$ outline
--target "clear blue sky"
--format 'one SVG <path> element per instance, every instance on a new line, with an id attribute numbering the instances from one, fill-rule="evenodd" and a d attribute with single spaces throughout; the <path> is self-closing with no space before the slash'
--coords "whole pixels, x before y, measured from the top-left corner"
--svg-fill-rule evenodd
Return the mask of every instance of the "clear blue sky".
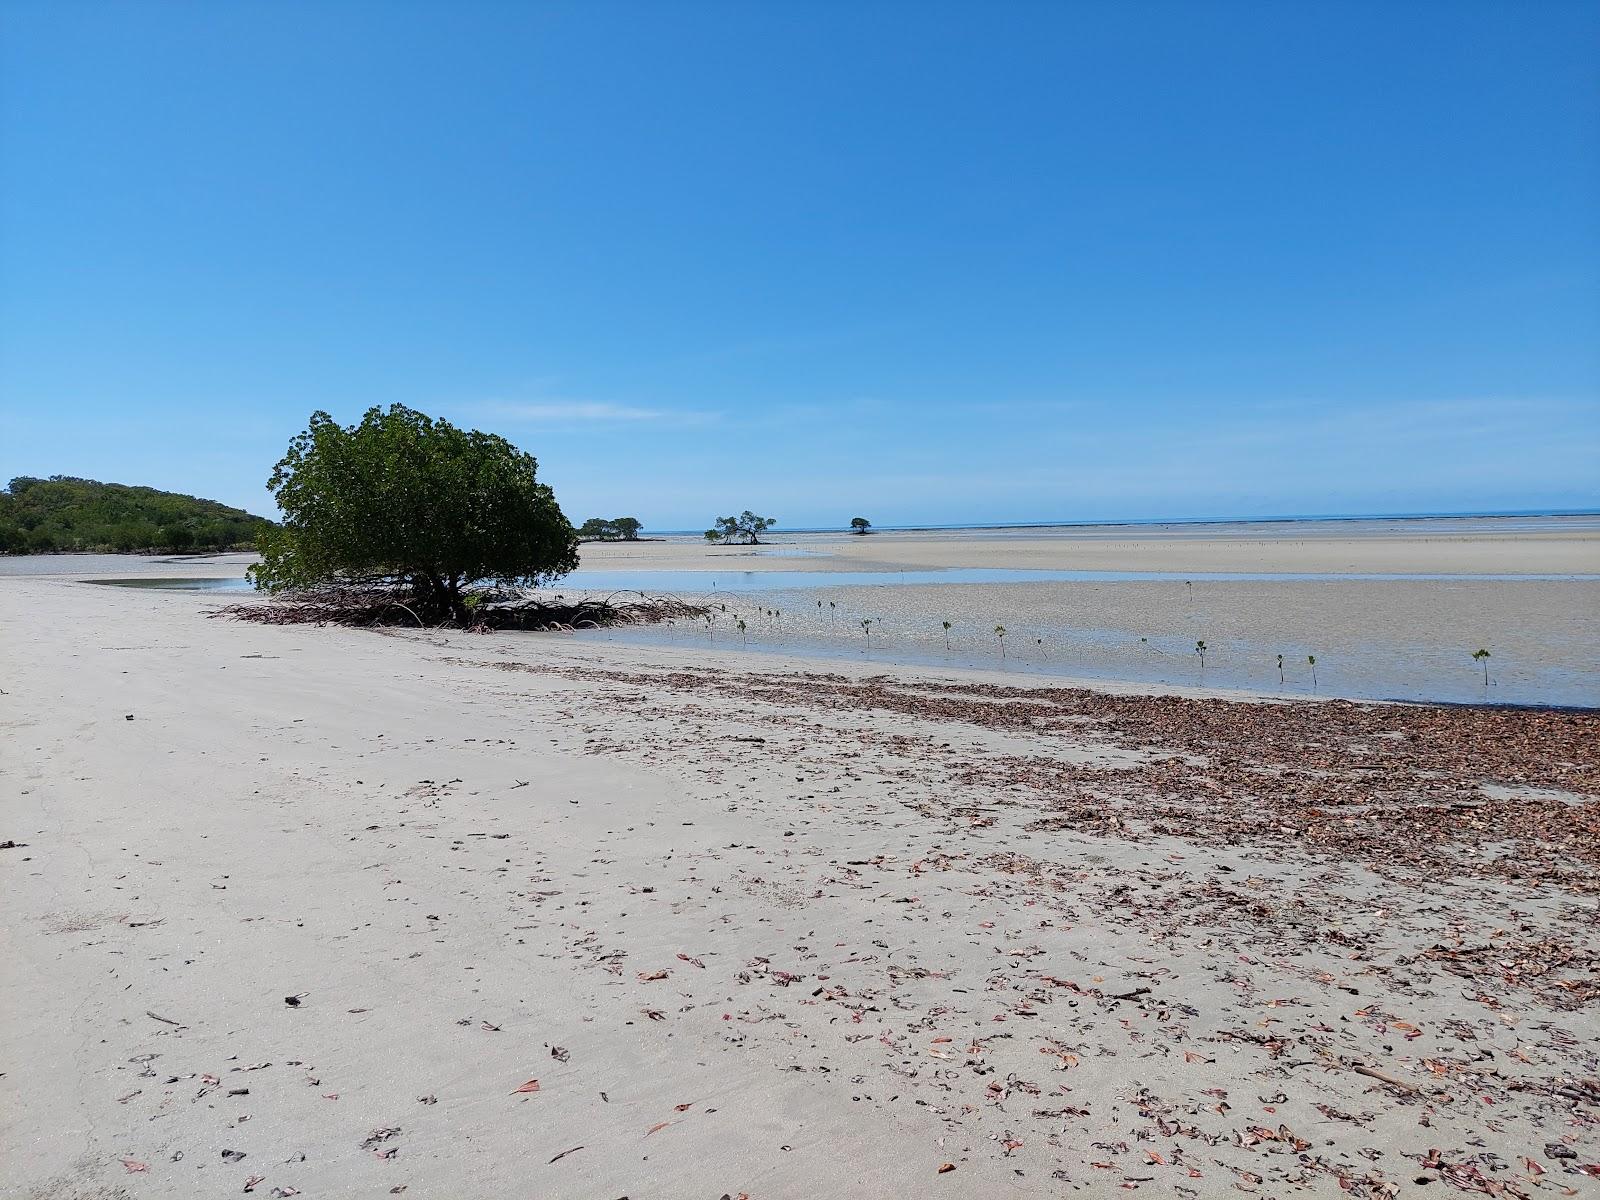
<path id="1" fill-rule="evenodd" d="M 713 515 L 751 506 L 793 528 L 867 515 L 879 523 L 1600 506 L 1600 6 L 1595 3 L 675 3 L 89 3 L 6 1 L 0 31 L 0 475 L 70 473 L 187 491 L 270 512 L 269 468 L 314 408 L 354 421 L 367 406 L 396 401 L 505 435 L 535 454 L 569 516 L 636 514 L 654 528 L 703 527 Z"/>

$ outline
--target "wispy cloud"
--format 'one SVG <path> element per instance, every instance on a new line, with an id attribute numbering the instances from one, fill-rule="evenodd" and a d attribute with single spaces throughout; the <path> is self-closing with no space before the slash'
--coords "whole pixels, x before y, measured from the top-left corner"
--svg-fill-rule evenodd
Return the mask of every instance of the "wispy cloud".
<path id="1" fill-rule="evenodd" d="M 679 422 L 705 419 L 709 414 L 693 413 L 604 402 L 568 400 L 545 400 L 526 402 L 491 401 L 467 406 L 476 414 L 503 420 L 534 424 L 575 424 L 653 422 Z"/>

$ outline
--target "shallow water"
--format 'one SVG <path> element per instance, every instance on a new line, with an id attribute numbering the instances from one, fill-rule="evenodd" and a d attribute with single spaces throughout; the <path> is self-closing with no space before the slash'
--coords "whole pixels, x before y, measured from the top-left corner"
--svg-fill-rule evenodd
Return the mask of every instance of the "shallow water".
<path id="1" fill-rule="evenodd" d="M 82 582 L 139 589 L 195 592 L 251 592 L 255 590 L 247 579 L 241 578 L 151 578 L 102 579 L 89 579 Z"/>
<path id="2" fill-rule="evenodd" d="M 1224 582 L 1419 581 L 1600 582 L 1600 575 L 1391 573 L 1218 573 L 1141 571 L 1086 571 L 989 568 L 947 568 L 923 570 L 801 571 L 635 570 L 576 570 L 548 589 L 557 593 L 577 591 L 629 591 L 707 593 L 766 593 L 775 591 L 934 585 L 987 585 L 1055 583 L 1176 582 L 1187 584 Z M 182 591 L 253 591 L 245 579 L 160 578 L 92 579 L 89 581 L 113 586 Z"/>
<path id="3" fill-rule="evenodd" d="M 1123 645 L 1120 656 L 1094 644 L 1113 641 L 1112 635 L 1089 634 L 1076 655 L 1057 644 L 1052 648 L 1057 657 L 1044 657 L 1033 644 L 1021 644 L 1006 656 L 977 650 L 909 648 L 889 642 L 866 645 L 803 639 L 776 641 L 752 638 L 742 644 L 737 634 L 709 641 L 702 635 L 697 643 L 711 649 L 900 666 L 1000 671 L 1017 676 L 1017 686 L 1038 686 L 1065 679 L 1223 689 L 1286 697 L 1311 697 L 1451 704 L 1600 709 L 1600 682 L 1593 673 L 1554 668 L 1519 671 L 1511 681 L 1494 672 L 1486 686 L 1469 661 L 1452 664 L 1449 675 L 1430 674 L 1415 662 L 1396 663 L 1396 669 L 1382 674 L 1365 671 L 1360 658 L 1319 659 L 1319 679 L 1314 683 L 1304 657 L 1289 661 L 1282 679 L 1273 671 L 1274 656 L 1258 646 L 1232 644 L 1200 670 L 1192 648 L 1177 639 L 1152 640 L 1148 646 Z M 624 629 L 581 633 L 582 638 L 642 645 L 689 645 L 683 626 L 676 629 Z M 1253 669 L 1239 662 L 1254 651 L 1257 661 Z M 1406 667 L 1416 667 L 1408 678 L 1399 677 Z"/>
<path id="4" fill-rule="evenodd" d="M 638 591 L 684 594 L 713 604 L 713 622 L 585 632 L 583 638 L 927 666 L 1000 669 L 1026 676 L 1077 677 L 1357 698 L 1579 706 L 1600 706 L 1600 576 L 1237 574 L 954 569 L 881 572 L 581 571 L 566 577 L 551 593 Z M 154 590 L 250 593 L 244 578 L 153 578 L 94 581 Z M 1490 649 L 1488 680 L 1471 653 L 1480 647 Z M 1204 665 L 1196 648 L 1206 643 Z"/>
<path id="5" fill-rule="evenodd" d="M 583 633 L 586 638 L 920 665 L 996 669 L 1032 676 L 1077 677 L 1357 698 L 1593 707 L 1600 704 L 1600 581 L 1338 579 L 1221 580 L 1197 577 L 1192 584 L 1168 579 L 906 586 L 734 593 L 712 596 L 714 621 Z M 1488 648 L 1488 680 L 1472 652 Z M 1203 666 L 1196 648 L 1207 646 Z"/>

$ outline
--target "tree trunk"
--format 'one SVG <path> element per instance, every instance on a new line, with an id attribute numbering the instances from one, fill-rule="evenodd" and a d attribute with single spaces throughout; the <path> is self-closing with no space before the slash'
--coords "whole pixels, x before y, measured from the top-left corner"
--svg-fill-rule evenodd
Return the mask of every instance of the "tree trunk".
<path id="1" fill-rule="evenodd" d="M 471 614 L 464 602 L 461 592 L 461 579 L 457 576 L 451 576 L 446 582 L 445 589 L 451 616 L 465 627 L 471 625 Z"/>
<path id="2" fill-rule="evenodd" d="M 456 589 L 456 581 L 452 578 L 448 583 L 436 570 L 424 570 L 413 576 L 413 588 L 417 596 L 418 611 L 425 622 L 432 625 L 446 619 L 461 619 L 463 607 Z"/>

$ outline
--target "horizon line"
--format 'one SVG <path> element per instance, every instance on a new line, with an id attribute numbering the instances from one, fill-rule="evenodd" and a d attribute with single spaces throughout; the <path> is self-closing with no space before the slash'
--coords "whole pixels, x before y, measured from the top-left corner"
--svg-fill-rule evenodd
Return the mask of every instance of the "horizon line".
<path id="1" fill-rule="evenodd" d="M 922 532 L 926 531 L 1128 527 L 1133 526 L 1256 524 L 1389 520 L 1458 520 L 1542 517 L 1600 517 L 1600 507 L 1515 510 L 1293 514 L 1242 517 L 1236 516 L 1087 519 L 892 524 L 872 525 L 873 530 L 896 532 Z M 774 527 L 779 534 L 851 532 L 847 522 L 839 525 Z M 641 533 L 659 536 L 702 536 L 702 530 L 641 528 Z"/>

